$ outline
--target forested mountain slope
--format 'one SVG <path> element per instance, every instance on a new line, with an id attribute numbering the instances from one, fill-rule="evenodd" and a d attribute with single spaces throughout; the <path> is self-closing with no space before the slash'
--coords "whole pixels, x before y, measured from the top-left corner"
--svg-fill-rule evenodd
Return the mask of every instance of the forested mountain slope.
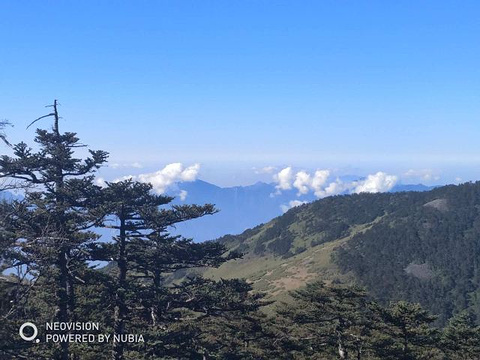
<path id="1" fill-rule="evenodd" d="M 207 275 L 214 277 L 244 277 L 255 283 L 256 288 L 267 292 L 274 297 L 281 297 L 289 290 L 297 288 L 314 279 L 353 281 L 366 286 L 370 294 L 384 302 L 402 299 L 419 302 L 434 313 L 439 315 L 441 322 L 460 310 L 469 308 L 480 316 L 480 266 L 480 182 L 453 186 L 445 186 L 426 192 L 411 192 L 347 195 L 327 198 L 295 208 L 266 224 L 255 227 L 237 236 L 224 236 L 218 240 L 234 250 L 245 253 L 244 259 L 228 262 L 217 269 L 207 271 Z"/>

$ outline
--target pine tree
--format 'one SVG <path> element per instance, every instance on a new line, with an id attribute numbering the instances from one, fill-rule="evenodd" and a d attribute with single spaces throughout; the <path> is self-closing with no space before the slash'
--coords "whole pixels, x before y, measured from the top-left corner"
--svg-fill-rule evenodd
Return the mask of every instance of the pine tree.
<path id="1" fill-rule="evenodd" d="M 431 315 L 418 304 L 414 304 L 403 301 L 399 301 L 390 305 L 388 308 L 377 308 L 383 324 L 381 328 L 381 333 L 377 337 L 375 341 L 375 346 L 377 354 L 383 359 L 415 360 L 420 359 L 434 359 L 433 355 L 438 336 L 438 331 L 430 325 L 435 321 L 436 317 Z"/>
<path id="2" fill-rule="evenodd" d="M 454 360 L 471 360 L 480 358 L 480 328 L 475 322 L 473 315 L 467 312 L 463 312 L 450 319 L 446 327 L 443 329 L 441 337 L 441 347 L 449 359 Z"/>
<path id="3" fill-rule="evenodd" d="M 75 133 L 68 132 L 60 133 L 59 126 L 58 104 L 56 100 L 52 106 L 53 112 L 35 120 L 32 124 L 41 119 L 51 117 L 55 120 L 52 131 L 37 129 L 35 140 L 40 150 L 35 151 L 23 142 L 12 146 L 13 156 L 4 155 L 0 157 L 0 177 L 10 181 L 8 187 L 28 188 L 23 202 L 17 203 L 15 211 L 9 216 L 8 227 L 16 241 L 16 251 L 12 265 L 25 267 L 35 282 L 41 277 L 52 284 L 55 289 L 56 320 L 60 322 L 69 322 L 75 319 L 75 284 L 79 277 L 78 270 L 84 266 L 84 252 L 81 248 L 87 243 L 96 240 L 98 236 L 88 230 L 100 220 L 89 210 L 94 207 L 99 188 L 93 184 L 93 174 L 106 160 L 107 156 L 106 152 L 89 150 L 90 156 L 82 160 L 74 156 L 75 149 L 86 146 L 81 144 Z M 60 358 L 65 360 L 69 359 L 69 346 L 67 342 L 62 342 Z"/>
<path id="4" fill-rule="evenodd" d="M 128 296 L 137 298 L 133 303 L 140 302 L 149 315 L 151 326 L 159 326 L 163 312 L 161 304 L 165 304 L 165 287 L 162 277 L 177 270 L 205 266 L 217 266 L 230 258 L 223 256 L 226 251 L 223 245 L 213 242 L 195 243 L 191 240 L 169 235 L 166 228 L 184 221 L 215 213 L 217 210 L 210 204 L 201 206 L 193 205 L 174 206 L 168 209 L 160 208 L 171 202 L 171 197 L 152 194 L 152 185 L 128 180 L 109 184 L 103 193 L 101 210 L 106 220 L 101 226 L 114 229 L 117 233 L 113 243 L 96 244 L 91 251 L 92 259 L 114 261 L 117 265 L 117 274 L 115 296 L 114 334 L 119 335 L 125 333 L 126 318 L 131 316 L 127 300 Z M 122 359 L 124 355 L 124 343 L 116 342 L 112 354 L 112 359 Z"/>
<path id="5" fill-rule="evenodd" d="M 341 359 L 362 359 L 363 354 L 368 350 L 366 345 L 372 329 L 366 292 L 362 288 L 339 285 L 327 285 L 322 282 L 316 282 L 292 293 L 293 304 L 287 305 L 279 310 L 279 314 L 291 321 L 286 331 L 289 337 L 295 340 L 303 353 L 314 358 L 322 359 L 328 356 L 336 356 Z"/>
<path id="6" fill-rule="evenodd" d="M 234 279 L 216 281 L 199 277 L 187 278 L 180 284 L 167 289 L 165 294 L 168 301 L 168 306 L 163 306 L 162 326 L 152 326 L 148 327 L 154 343 L 147 351 L 149 355 L 158 358 L 193 359 L 258 359 L 262 358 L 263 351 L 258 345 L 259 340 L 264 337 L 262 322 L 265 318 L 257 311 L 263 306 L 270 303 L 263 300 L 263 295 L 252 293 L 252 286 L 244 280 Z"/>

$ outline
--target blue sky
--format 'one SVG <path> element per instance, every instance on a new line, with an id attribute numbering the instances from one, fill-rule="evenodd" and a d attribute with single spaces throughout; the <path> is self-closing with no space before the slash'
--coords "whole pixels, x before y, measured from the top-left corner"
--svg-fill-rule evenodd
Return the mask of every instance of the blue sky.
<path id="1" fill-rule="evenodd" d="M 158 170 L 170 162 L 200 163 L 202 178 L 224 185 L 240 184 L 269 179 L 271 174 L 255 174 L 251 167 L 276 166 L 312 170 L 327 168 L 346 173 L 367 174 L 376 171 L 400 174 L 430 171 L 437 174 L 428 181 L 447 182 L 480 178 L 480 3 L 475 1 L 170 1 L 1 1 L 0 6 L 0 118 L 9 119 L 16 127 L 8 132 L 13 140 L 25 139 L 33 134 L 24 127 L 33 119 L 44 113 L 44 106 L 56 98 L 60 100 L 64 129 L 77 131 L 84 142 L 110 152 L 112 164 L 125 164 L 115 169 L 105 170 L 106 176 Z M 422 180 L 420 175 L 407 180 L 415 182 Z"/>

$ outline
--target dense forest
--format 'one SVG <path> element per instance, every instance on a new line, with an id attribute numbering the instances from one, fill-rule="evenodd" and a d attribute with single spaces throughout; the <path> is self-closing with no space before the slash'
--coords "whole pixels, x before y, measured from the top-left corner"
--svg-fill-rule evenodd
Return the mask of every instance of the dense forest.
<path id="1" fill-rule="evenodd" d="M 445 325 L 448 319 L 466 310 L 480 317 L 479 287 L 480 223 L 480 182 L 440 187 L 427 192 L 409 192 L 347 195 L 330 197 L 297 207 L 266 224 L 247 231 L 239 236 L 226 236 L 218 240 L 228 247 L 250 255 L 250 265 L 268 259 L 282 259 L 283 264 L 296 264 L 298 260 L 312 258 L 325 244 L 332 244 L 331 259 L 336 274 L 329 280 L 349 276 L 352 282 L 364 286 L 370 295 L 386 306 L 390 301 L 405 300 L 420 304 L 437 316 L 436 324 Z M 323 275 L 305 260 L 305 267 L 310 266 L 310 276 L 321 280 Z M 234 273 L 233 265 L 230 271 Z"/>
<path id="2" fill-rule="evenodd" d="M 374 296 L 383 301 L 404 299 L 425 304 L 431 311 L 439 316 L 442 323 L 465 308 L 480 316 L 479 290 L 480 220 L 479 206 L 480 202 L 480 183 L 468 183 L 460 186 L 448 186 L 437 189 L 425 194 L 404 195 L 405 201 L 395 212 L 391 212 L 380 222 L 371 227 L 368 232 L 356 234 L 345 246 L 338 249 L 337 260 L 342 270 L 352 271 Z"/>
<path id="3" fill-rule="evenodd" d="M 51 112 L 35 121 L 54 120 L 51 130 L 37 129 L 33 147 L 23 142 L 11 145 L 2 134 L 9 154 L 0 156 L 0 173 L 4 190 L 22 190 L 22 198 L 0 202 L 0 317 L 0 359 L 136 359 L 478 359 L 480 352 L 480 328 L 478 324 L 478 247 L 480 184 L 440 188 L 428 193 L 364 194 L 329 198 L 293 209 L 271 223 L 248 231 L 238 237 L 228 236 L 220 240 L 197 243 L 192 240 L 168 234 L 169 228 L 184 221 L 216 214 L 215 205 L 170 205 L 171 197 L 155 194 L 150 184 L 127 180 L 109 183 L 102 187 L 95 184 L 95 170 L 106 164 L 108 153 L 98 150 L 88 150 L 74 133 L 60 131 L 56 101 Z M 214 279 L 189 272 L 178 281 L 167 281 L 174 274 L 193 269 L 217 268 L 251 254 L 259 258 L 269 254 L 282 259 L 293 258 L 321 245 L 342 238 L 350 239 L 334 249 L 333 257 L 340 270 L 354 274 L 361 286 L 337 281 L 313 281 L 291 293 L 291 301 L 275 302 L 245 279 Z M 19 329 L 26 321 L 37 325 L 39 334 L 26 341 L 20 338 Z M 84 334 L 111 334 L 110 341 L 87 340 L 73 336 Z M 113 234 L 110 241 L 100 240 L 99 228 L 109 228 Z M 49 328 L 51 323 L 74 324 L 73 328 Z M 89 330 L 78 327 L 97 322 L 100 329 Z M 60 341 L 47 337 L 55 333 Z"/>

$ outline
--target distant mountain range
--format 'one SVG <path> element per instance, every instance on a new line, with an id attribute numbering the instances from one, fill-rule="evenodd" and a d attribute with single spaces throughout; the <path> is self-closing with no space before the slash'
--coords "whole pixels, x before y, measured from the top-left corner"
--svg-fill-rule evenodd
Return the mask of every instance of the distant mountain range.
<path id="1" fill-rule="evenodd" d="M 186 237 L 192 238 L 196 241 L 202 241 L 215 239 L 226 234 L 238 234 L 251 227 L 267 222 L 283 213 L 292 206 L 289 202 L 296 201 L 298 205 L 301 202 L 311 202 L 317 200 L 313 193 L 297 196 L 298 189 L 285 190 L 278 194 L 275 183 L 266 183 L 260 182 L 247 186 L 222 187 L 200 180 L 179 183 L 169 190 L 169 194 L 175 197 L 174 204 L 196 204 L 213 203 L 220 210 L 217 214 L 178 225 L 174 231 Z M 411 191 L 426 191 L 434 188 L 423 184 L 411 185 L 398 184 L 390 192 Z M 183 202 L 179 195 L 182 190 L 187 195 Z M 359 177 L 348 176 L 345 181 L 360 179 Z"/>

